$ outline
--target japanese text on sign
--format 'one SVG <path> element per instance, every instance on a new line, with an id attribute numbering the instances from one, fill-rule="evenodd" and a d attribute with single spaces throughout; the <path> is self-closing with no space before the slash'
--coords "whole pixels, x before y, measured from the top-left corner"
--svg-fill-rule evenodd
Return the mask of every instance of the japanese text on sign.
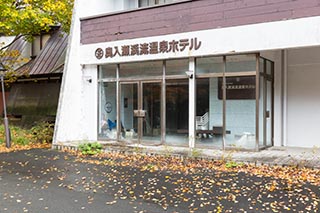
<path id="1" fill-rule="evenodd" d="M 101 48 L 96 49 L 95 53 L 96 59 L 102 59 L 103 57 L 108 58 L 112 58 L 118 56 L 123 57 L 128 56 L 147 55 L 162 54 L 160 53 L 181 52 L 194 50 L 198 50 L 201 46 L 202 42 L 195 38 L 189 39 L 182 39 L 178 40 L 154 42 L 137 44 L 120 46 L 108 47 L 104 50 Z"/>

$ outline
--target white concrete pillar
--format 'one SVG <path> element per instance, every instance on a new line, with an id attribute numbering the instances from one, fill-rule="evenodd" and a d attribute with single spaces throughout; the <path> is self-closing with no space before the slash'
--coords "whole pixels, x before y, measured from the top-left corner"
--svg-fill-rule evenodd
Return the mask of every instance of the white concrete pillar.
<path id="1" fill-rule="evenodd" d="M 195 131 L 195 125 L 196 105 L 196 88 L 195 69 L 195 58 L 190 58 L 189 65 L 189 70 L 188 74 L 189 78 L 189 148 L 194 148 L 195 146 L 195 136 L 196 138 Z"/>
<path id="2" fill-rule="evenodd" d="M 91 141 L 97 141 L 98 123 L 98 81 L 97 83 L 98 75 L 97 77 L 98 70 L 97 65 L 83 65 L 82 76 L 82 92 L 81 90 L 82 97 L 81 114 L 79 115 L 80 119 L 81 127 L 81 139 Z"/>
<path id="3" fill-rule="evenodd" d="M 287 87 L 288 71 L 288 50 L 282 50 L 281 58 L 282 70 L 282 74 L 281 78 L 282 86 L 281 90 L 282 90 L 281 94 L 282 98 L 282 109 L 281 107 L 282 115 L 282 122 L 281 120 L 282 126 L 282 141 L 281 145 L 283 146 L 287 146 L 287 131 L 288 133 L 287 126 L 287 100 L 288 94 L 287 90 L 288 86 Z"/>

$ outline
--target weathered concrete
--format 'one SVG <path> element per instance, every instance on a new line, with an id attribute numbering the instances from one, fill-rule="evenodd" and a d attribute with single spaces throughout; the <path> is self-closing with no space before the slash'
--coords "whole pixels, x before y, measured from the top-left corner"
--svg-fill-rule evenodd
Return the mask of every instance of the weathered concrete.
<path id="1" fill-rule="evenodd" d="M 273 147 L 256 152 L 248 151 L 241 151 L 233 150 L 225 151 L 213 149 L 192 149 L 184 147 L 160 146 L 147 146 L 135 144 L 126 146 L 126 145 L 114 142 L 104 143 L 106 152 L 112 151 L 127 152 L 139 152 L 149 154 L 178 155 L 182 157 L 196 157 L 213 159 L 248 163 L 252 163 L 258 165 L 271 165 L 292 166 L 316 168 L 320 168 L 320 147 L 309 148 L 291 147 Z M 59 145 L 55 145 L 54 148 L 59 149 L 63 147 L 69 147 L 69 149 L 76 149 L 79 143 L 75 142 L 69 144 Z"/>

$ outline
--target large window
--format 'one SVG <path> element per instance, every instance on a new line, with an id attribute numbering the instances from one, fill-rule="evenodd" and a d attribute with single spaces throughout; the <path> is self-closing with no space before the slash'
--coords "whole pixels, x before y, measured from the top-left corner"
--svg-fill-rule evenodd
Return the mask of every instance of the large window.
<path id="1" fill-rule="evenodd" d="M 185 73 L 189 67 L 189 59 L 179 59 L 177 60 L 170 60 L 166 61 L 166 119 L 166 143 L 173 144 L 179 146 L 187 146 L 189 139 L 189 125 L 188 121 L 189 115 L 189 81 Z M 169 80 L 168 78 L 173 77 L 175 78 Z"/>
<path id="2" fill-rule="evenodd" d="M 139 7 L 153 6 L 156 5 L 170 3 L 177 2 L 180 0 L 139 0 Z"/>
<path id="3" fill-rule="evenodd" d="M 107 65 L 99 66 L 99 100 L 100 98 L 99 105 L 99 122 L 98 124 L 99 128 L 98 132 L 99 138 L 104 139 L 116 139 L 117 137 L 116 118 L 117 120 L 117 95 L 116 76 L 116 72 L 117 66 L 113 64 L 111 65 Z M 107 82 L 101 79 L 107 79 Z"/>
<path id="4" fill-rule="evenodd" d="M 196 82 L 196 146 L 200 146 L 221 148 L 223 143 L 223 100 L 219 98 L 219 94 L 221 87 L 218 83 L 221 78 L 222 78 L 224 69 L 223 57 L 219 56 L 220 57 L 209 57 L 197 58 L 196 63 L 196 73 L 197 77 Z"/>
<path id="5" fill-rule="evenodd" d="M 149 62 L 145 62 L 141 63 L 142 62 L 135 63 L 131 63 L 121 64 L 120 67 L 119 77 L 122 79 L 143 78 L 152 78 L 162 76 L 162 73 L 163 67 L 162 61 L 153 61 Z"/>
<path id="6" fill-rule="evenodd" d="M 200 57 L 194 60 L 186 59 L 174 59 L 162 61 L 151 61 L 105 65 L 100 66 L 99 73 L 99 139 L 112 139 L 157 144 L 163 143 L 176 146 L 193 146 L 194 141 L 196 147 L 234 148 L 255 150 L 272 145 L 273 127 L 273 62 L 260 57 L 256 54 Z M 186 71 L 192 70 L 195 64 L 195 77 L 188 77 Z M 194 116 L 194 127 L 189 124 L 189 116 Z M 194 101 L 195 108 L 193 102 L 189 110 L 190 101 Z"/>
<path id="7" fill-rule="evenodd" d="M 228 147 L 244 149 L 254 149 L 256 145 L 256 73 L 256 55 L 235 55 L 235 56 L 226 56 L 226 75 L 227 75 L 225 84 L 226 92 L 226 103 L 225 115 L 226 135 L 225 140 L 227 148 Z M 220 97 L 222 100 L 222 90 Z M 221 88 L 222 86 L 222 80 L 221 82 Z"/>

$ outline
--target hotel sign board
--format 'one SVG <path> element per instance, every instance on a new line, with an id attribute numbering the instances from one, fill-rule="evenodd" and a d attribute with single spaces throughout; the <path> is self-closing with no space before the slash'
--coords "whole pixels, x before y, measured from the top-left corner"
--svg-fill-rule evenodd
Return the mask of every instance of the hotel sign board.
<path id="1" fill-rule="evenodd" d="M 142 43 L 126 44 L 119 46 L 109 46 L 105 48 L 99 47 L 95 50 L 94 54 L 97 59 L 107 58 L 122 57 L 135 56 L 150 55 L 154 55 L 168 53 L 174 53 L 188 51 L 195 51 L 201 48 L 202 42 L 196 37 L 189 39 L 187 38 L 175 40 L 175 39 L 169 41 L 167 40 L 147 42 Z"/>
<path id="2" fill-rule="evenodd" d="M 120 40 L 88 44 L 82 44 L 73 49 L 72 56 L 76 59 L 79 53 L 80 64 L 97 65 L 111 63 L 122 63 L 155 60 L 162 60 L 180 58 L 211 56 L 266 51 L 270 50 L 290 48 L 300 46 L 314 46 L 319 44 L 320 30 L 319 32 L 320 21 L 320 17 L 311 17 L 313 18 L 302 19 L 291 21 L 281 21 L 275 22 L 223 28 L 212 29 L 182 33 Z M 307 31 L 309 36 L 305 36 Z M 281 29 L 287 29 L 286 31 Z"/>

